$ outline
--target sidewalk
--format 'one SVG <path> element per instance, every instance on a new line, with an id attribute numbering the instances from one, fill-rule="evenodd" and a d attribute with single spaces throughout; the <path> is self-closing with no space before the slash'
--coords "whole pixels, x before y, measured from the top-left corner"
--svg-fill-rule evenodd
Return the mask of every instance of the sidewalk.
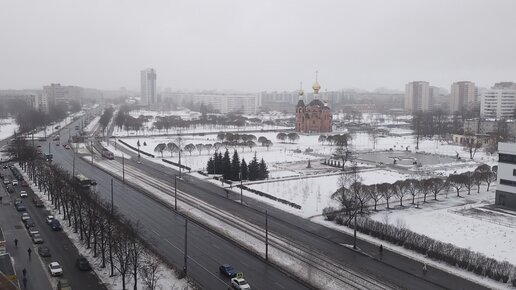
<path id="1" fill-rule="evenodd" d="M 52 289 L 46 269 L 37 252 L 37 248 L 35 248 L 27 232 L 20 219 L 20 215 L 16 210 L 14 206 L 14 200 L 18 194 L 16 193 L 10 195 L 6 192 L 5 187 L 0 186 L 0 196 L 2 196 L 2 202 L 0 206 L 0 227 L 2 228 L 6 242 L 6 250 L 14 260 L 14 266 L 21 289 L 34 290 L 40 290 Z M 27 287 L 23 288 L 23 277 L 22 270 L 25 268 L 27 272 Z M 29 260 L 27 249 L 32 249 L 31 260 Z M 15 247 L 14 239 L 18 239 L 18 246 Z M 28 201 L 24 199 L 24 204 Z"/>

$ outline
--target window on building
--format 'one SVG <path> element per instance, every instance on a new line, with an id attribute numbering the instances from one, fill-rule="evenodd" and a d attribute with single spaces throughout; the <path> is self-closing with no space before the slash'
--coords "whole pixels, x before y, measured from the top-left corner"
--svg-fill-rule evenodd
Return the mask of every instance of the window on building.
<path id="1" fill-rule="evenodd" d="M 513 181 L 504 179 L 500 179 L 500 184 L 503 185 L 511 186 L 516 187 L 516 181 Z"/>
<path id="2" fill-rule="evenodd" d="M 516 169 L 513 169 L 513 176 L 516 176 Z"/>
<path id="3" fill-rule="evenodd" d="M 516 155 L 506 154 L 499 153 L 499 162 L 512 164 L 516 164 Z"/>

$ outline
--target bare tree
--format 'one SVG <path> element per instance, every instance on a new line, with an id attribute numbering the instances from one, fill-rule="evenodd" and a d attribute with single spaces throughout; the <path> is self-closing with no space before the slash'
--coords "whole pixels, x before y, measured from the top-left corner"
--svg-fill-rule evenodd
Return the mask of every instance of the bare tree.
<path id="1" fill-rule="evenodd" d="M 406 195 L 408 193 L 407 182 L 406 182 L 403 180 L 399 180 L 394 183 L 392 188 L 396 197 L 399 198 L 400 204 L 400 206 L 403 206 L 403 199 Z"/>
<path id="2" fill-rule="evenodd" d="M 377 211 L 377 204 L 380 199 L 384 197 L 383 191 L 379 190 L 378 187 L 381 184 L 373 184 L 368 192 L 368 193 L 370 197 L 374 202 L 374 211 Z"/>
<path id="3" fill-rule="evenodd" d="M 140 270 L 140 275 L 145 286 L 150 290 L 156 290 L 159 280 L 163 278 L 163 275 L 160 269 L 161 261 L 152 254 L 147 252 L 144 256 L 144 261 Z"/>
<path id="4" fill-rule="evenodd" d="M 196 146 L 194 144 L 190 143 L 186 145 L 185 144 L 184 150 L 186 150 L 191 156 L 192 152 L 196 149 Z"/>
<path id="5" fill-rule="evenodd" d="M 196 144 L 195 147 L 198 151 L 199 153 L 200 156 L 202 152 L 203 149 L 204 151 L 204 144 L 200 143 L 198 144 Z"/>
<path id="6" fill-rule="evenodd" d="M 159 153 L 160 153 L 162 158 L 163 158 L 163 153 L 164 151 L 167 147 L 165 143 L 160 143 L 159 145 L 158 143 L 154 149 L 154 152 Z"/>
<path id="7" fill-rule="evenodd" d="M 482 143 L 480 139 L 476 137 L 473 133 L 469 132 L 467 132 L 463 135 L 465 136 L 464 143 L 465 150 L 469 152 L 470 159 L 473 160 L 474 157 L 478 149 L 482 147 Z"/>
<path id="8" fill-rule="evenodd" d="M 448 181 L 449 185 L 455 189 L 457 193 L 457 196 L 460 197 L 460 191 L 464 186 L 465 182 L 464 177 L 464 175 L 455 174 L 451 174 L 450 176 L 449 174 Z"/>
<path id="9" fill-rule="evenodd" d="M 389 209 L 390 208 L 389 201 L 391 197 L 395 194 L 395 191 L 393 189 L 393 185 L 389 183 L 382 183 L 377 185 L 377 190 L 382 193 L 383 197 L 385 198 L 386 202 L 387 209 Z"/>

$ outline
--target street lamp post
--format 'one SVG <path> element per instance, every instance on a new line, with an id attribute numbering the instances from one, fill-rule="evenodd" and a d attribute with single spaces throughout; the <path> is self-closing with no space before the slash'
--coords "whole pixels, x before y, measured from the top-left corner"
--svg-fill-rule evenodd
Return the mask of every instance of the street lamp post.
<path id="1" fill-rule="evenodd" d="M 265 240 L 265 257 L 268 262 L 268 213 L 266 209 L 265 214 L 265 226 L 266 230 L 265 235 L 266 233 Z"/>
<path id="2" fill-rule="evenodd" d="M 241 187 L 240 187 L 241 189 L 241 204 L 243 204 L 243 186 L 242 175 L 240 172 L 240 179 L 241 185 L 240 183 Z"/>
<path id="3" fill-rule="evenodd" d="M 92 154 L 91 157 L 91 163 L 93 166 L 94 158 L 94 152 L 93 145 L 93 141 L 90 141 L 90 145 L 91 153 Z"/>
<path id="4" fill-rule="evenodd" d="M 185 241 L 184 248 L 185 246 L 184 253 L 184 266 L 183 268 L 185 276 L 187 275 L 187 249 L 188 251 L 187 244 L 187 235 L 188 219 L 189 218 L 185 217 Z"/>
<path id="5" fill-rule="evenodd" d="M 177 175 L 174 174 L 174 200 L 175 198 L 174 204 L 174 208 L 177 212 Z"/>
<path id="6" fill-rule="evenodd" d="M 122 154 L 122 168 L 123 170 L 122 175 L 122 179 L 125 184 L 125 160 L 123 152 Z"/>

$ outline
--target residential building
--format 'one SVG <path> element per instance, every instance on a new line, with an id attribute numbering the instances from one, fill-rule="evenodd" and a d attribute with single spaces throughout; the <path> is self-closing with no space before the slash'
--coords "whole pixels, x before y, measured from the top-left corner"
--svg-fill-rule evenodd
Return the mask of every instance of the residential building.
<path id="1" fill-rule="evenodd" d="M 464 125 L 463 127 L 464 131 L 473 134 L 484 134 L 491 135 L 495 134 L 500 135 L 504 135 L 510 138 L 516 137 L 516 122 L 513 120 L 505 120 L 485 119 L 476 118 L 472 119 L 468 119 L 464 121 Z"/>
<path id="2" fill-rule="evenodd" d="M 299 99 L 296 108 L 296 121 L 295 126 L 296 132 L 307 133 L 323 133 L 332 132 L 332 114 L 328 104 L 328 96 L 326 95 L 323 103 L 319 98 L 319 91 L 321 87 L 316 76 L 316 80 L 312 87 L 314 94 L 314 99 L 306 106 L 303 100 L 304 94 L 302 88 L 299 92 Z"/>
<path id="3" fill-rule="evenodd" d="M 71 101 L 76 101 L 82 104 L 84 95 L 84 89 L 80 87 L 76 86 L 63 86 L 58 83 L 53 83 L 48 86 L 43 86 L 43 97 L 47 100 L 49 107 L 58 104 L 65 104 L 69 105 Z"/>
<path id="4" fill-rule="evenodd" d="M 156 80 L 156 74 L 155 69 L 149 68 L 141 71 L 141 104 L 148 106 L 156 104 L 158 100 L 157 101 Z"/>
<path id="5" fill-rule="evenodd" d="M 405 99 L 404 108 L 409 112 L 425 111 L 429 111 L 430 107 L 430 92 L 429 83 L 424 81 L 413 81 L 406 85 L 405 95 Z"/>
<path id="6" fill-rule="evenodd" d="M 499 158 L 497 176 L 497 186 L 495 196 L 495 204 L 511 208 L 516 210 L 516 143 L 499 143 L 498 146 Z"/>
<path id="7" fill-rule="evenodd" d="M 484 92 L 481 98 L 480 114 L 482 118 L 505 119 L 511 119 L 514 117 L 514 113 L 516 96 L 516 88 L 506 87 L 503 88 L 495 85 L 493 88 L 488 90 Z"/>
<path id="8" fill-rule="evenodd" d="M 458 81 L 460 82 L 455 82 L 451 85 L 450 106 L 450 112 L 453 113 L 457 111 L 461 111 L 467 108 L 473 104 L 477 101 L 477 89 L 474 82 L 467 81 Z"/>
<path id="9" fill-rule="evenodd" d="M 257 110 L 260 105 L 259 98 L 258 94 L 242 93 L 198 93 L 190 95 L 190 100 L 194 103 L 207 105 L 211 105 L 213 109 L 217 110 L 221 113 L 225 114 L 230 113 L 255 114 L 257 113 Z"/>

